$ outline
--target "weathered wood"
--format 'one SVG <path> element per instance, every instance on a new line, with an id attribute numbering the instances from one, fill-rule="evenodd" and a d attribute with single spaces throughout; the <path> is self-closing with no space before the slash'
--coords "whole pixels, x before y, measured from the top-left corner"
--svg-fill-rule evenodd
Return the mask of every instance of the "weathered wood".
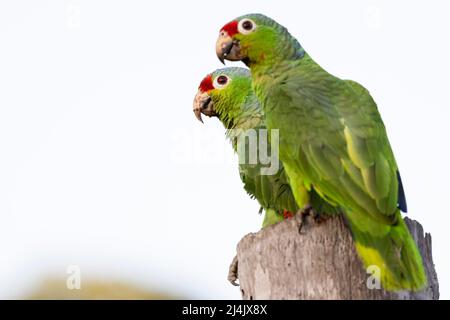
<path id="1" fill-rule="evenodd" d="M 351 235 L 342 216 L 336 216 L 317 224 L 307 216 L 300 235 L 298 231 L 299 221 L 296 217 L 266 228 L 258 232 L 246 235 L 237 245 L 238 274 L 242 299 L 439 299 L 439 290 L 437 277 L 432 259 L 431 244 L 431 238 L 429 234 L 424 235 L 422 226 L 417 222 L 406 218 L 405 220 L 419 248 L 423 258 L 428 278 L 428 286 L 423 292 L 413 293 L 404 291 L 396 293 L 387 292 L 382 289 L 368 289 L 367 282 L 370 275 L 364 269 L 358 257 L 352 241 Z"/>

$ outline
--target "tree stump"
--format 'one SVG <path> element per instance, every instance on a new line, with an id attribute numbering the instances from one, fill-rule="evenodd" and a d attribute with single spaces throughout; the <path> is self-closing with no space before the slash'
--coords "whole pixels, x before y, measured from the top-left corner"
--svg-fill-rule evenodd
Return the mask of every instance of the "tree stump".
<path id="1" fill-rule="evenodd" d="M 298 230 L 299 222 L 297 216 L 263 229 L 259 232 L 246 235 L 237 245 L 238 275 L 242 298 L 247 300 L 256 299 L 400 299 L 439 299 L 439 290 L 437 277 L 432 259 L 431 242 L 430 234 L 424 234 L 422 226 L 418 222 L 404 218 L 418 246 L 422 256 L 428 278 L 428 287 L 420 292 L 387 292 L 382 289 L 369 289 L 367 284 L 370 276 L 363 267 L 354 247 L 352 238 L 343 216 L 335 216 L 317 224 L 310 218 L 306 217 L 300 235 Z"/>

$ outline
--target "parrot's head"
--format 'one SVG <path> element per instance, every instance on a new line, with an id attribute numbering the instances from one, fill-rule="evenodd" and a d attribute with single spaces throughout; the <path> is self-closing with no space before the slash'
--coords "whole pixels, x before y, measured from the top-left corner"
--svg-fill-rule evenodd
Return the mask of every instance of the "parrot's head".
<path id="1" fill-rule="evenodd" d="M 267 64 L 274 63 L 274 59 L 293 59 L 303 57 L 304 51 L 296 39 L 290 35 L 286 28 L 282 26 L 272 19 L 261 14 L 248 14 L 235 19 L 223 26 L 220 31 L 216 44 L 216 52 L 219 59 L 224 64 L 224 60 L 235 61 L 243 61 L 246 65 L 251 67 L 255 65 L 267 63 Z"/>
<path id="2" fill-rule="evenodd" d="M 234 67 L 230 68 L 219 69 L 206 76 L 201 82 L 196 95 L 194 99 L 193 108 L 195 115 L 199 121 L 203 122 L 202 118 L 202 114 L 209 116 L 209 117 L 216 116 L 227 126 L 231 124 L 235 118 L 242 112 L 242 109 L 249 96 L 253 96 L 251 75 L 248 69 Z"/>

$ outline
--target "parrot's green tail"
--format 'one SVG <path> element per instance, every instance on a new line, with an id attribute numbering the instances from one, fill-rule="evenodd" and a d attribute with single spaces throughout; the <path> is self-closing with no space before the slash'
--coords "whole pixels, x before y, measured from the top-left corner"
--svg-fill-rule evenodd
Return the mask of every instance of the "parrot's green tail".
<path id="1" fill-rule="evenodd" d="M 424 269 L 421 256 L 415 243 L 401 215 L 399 210 L 397 214 L 398 221 L 394 226 L 380 225 L 375 228 L 364 228 L 364 224 L 361 224 L 361 215 L 350 213 L 345 214 L 349 221 L 355 244 L 358 253 L 366 268 L 373 266 L 378 267 L 380 278 L 383 288 L 389 291 L 396 291 L 403 290 L 418 291 L 424 288 L 427 283 L 427 278 Z M 370 272 L 374 272 L 373 268 Z"/>

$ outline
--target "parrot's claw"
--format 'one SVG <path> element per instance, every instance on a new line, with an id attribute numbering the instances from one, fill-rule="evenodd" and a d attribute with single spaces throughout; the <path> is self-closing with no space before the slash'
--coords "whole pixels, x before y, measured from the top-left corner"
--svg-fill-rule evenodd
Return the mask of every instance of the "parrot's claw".
<path id="1" fill-rule="evenodd" d="M 302 230 L 304 223 L 304 217 L 301 211 L 297 212 L 296 214 L 298 225 L 298 233 L 303 235 Z"/>
<path id="2" fill-rule="evenodd" d="M 230 265 L 229 270 L 228 277 L 228 281 L 234 286 L 239 286 L 239 284 L 235 281 L 238 280 L 238 260 L 237 255 L 236 255 Z"/>
<path id="3" fill-rule="evenodd" d="M 312 206 L 308 204 L 309 205 L 306 205 L 296 213 L 297 220 L 298 222 L 298 230 L 299 234 L 303 234 L 302 231 L 302 229 L 306 221 L 306 216 L 311 216 L 316 222 L 316 217 L 318 217 L 318 215 Z"/>

